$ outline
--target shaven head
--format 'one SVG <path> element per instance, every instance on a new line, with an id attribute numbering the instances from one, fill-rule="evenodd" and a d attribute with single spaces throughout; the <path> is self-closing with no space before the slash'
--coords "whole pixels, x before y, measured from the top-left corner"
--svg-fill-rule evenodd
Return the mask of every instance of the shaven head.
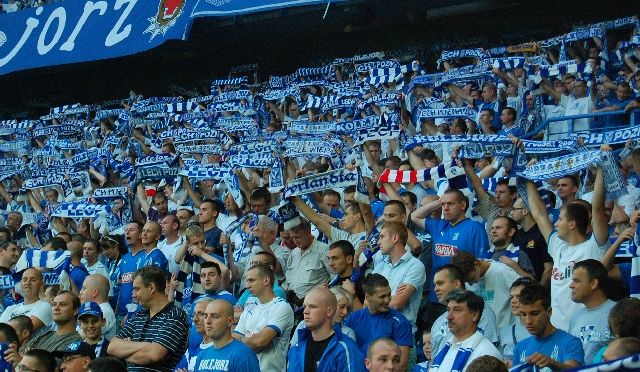
<path id="1" fill-rule="evenodd" d="M 365 360 L 365 367 L 372 372 L 387 371 L 400 372 L 401 354 L 400 347 L 392 340 L 388 338 L 379 338 L 370 344 L 367 350 L 367 356 Z"/>
<path id="2" fill-rule="evenodd" d="M 313 332 L 320 329 L 329 329 L 331 328 L 337 307 L 337 300 L 335 296 L 330 290 L 325 287 L 315 287 L 305 296 L 304 303 L 304 318 L 307 328 Z"/>

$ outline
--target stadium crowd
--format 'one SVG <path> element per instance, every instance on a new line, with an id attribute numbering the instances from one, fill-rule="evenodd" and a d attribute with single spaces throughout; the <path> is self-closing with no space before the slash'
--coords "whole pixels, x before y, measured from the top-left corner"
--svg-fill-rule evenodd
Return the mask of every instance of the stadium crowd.
<path id="1" fill-rule="evenodd" d="M 1 307 L 0 330 L 1 367 L 18 371 L 295 371 L 436 371 L 565 370 L 640 354 L 640 299 L 640 234 L 640 151 L 637 147 L 640 97 L 640 22 L 632 17 L 585 26 L 547 40 L 497 48 L 442 51 L 437 72 L 427 74 L 418 59 L 390 60 L 381 52 L 344 58 L 258 83 L 240 75 L 212 82 L 211 96 L 143 98 L 134 92 L 121 102 L 56 107 L 40 119 L 0 122 L 2 225 L 0 232 Z"/>

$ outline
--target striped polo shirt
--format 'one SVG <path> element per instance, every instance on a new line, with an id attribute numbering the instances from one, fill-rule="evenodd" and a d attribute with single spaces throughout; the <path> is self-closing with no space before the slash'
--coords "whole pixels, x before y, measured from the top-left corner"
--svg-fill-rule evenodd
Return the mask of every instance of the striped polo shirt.
<path id="1" fill-rule="evenodd" d="M 144 309 L 139 311 L 128 321 L 124 327 L 116 336 L 122 339 L 130 338 L 132 341 L 141 342 L 153 342 L 161 345 L 168 350 L 168 354 L 166 358 L 156 364 L 148 365 L 140 365 L 128 363 L 128 371 L 165 371 L 169 372 L 173 371 L 175 367 L 185 353 L 187 348 L 187 341 L 189 326 L 186 313 L 171 302 L 170 302 L 151 319 L 148 309 Z"/>

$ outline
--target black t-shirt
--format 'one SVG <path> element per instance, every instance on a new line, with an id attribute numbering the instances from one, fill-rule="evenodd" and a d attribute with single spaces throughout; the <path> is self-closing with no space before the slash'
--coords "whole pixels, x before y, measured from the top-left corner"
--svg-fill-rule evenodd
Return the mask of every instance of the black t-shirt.
<path id="1" fill-rule="evenodd" d="M 537 279 L 540 280 L 543 272 L 544 272 L 544 263 L 553 261 L 551 257 L 548 253 L 548 249 L 547 244 L 537 225 L 535 225 L 528 231 L 524 231 L 523 229 L 519 229 L 513 241 L 514 246 L 517 246 L 525 252 L 529 257 L 532 263 L 535 274 Z"/>
<path id="2" fill-rule="evenodd" d="M 304 370 L 306 372 L 316 372 L 319 361 L 331 340 L 335 335 L 335 333 L 325 339 L 318 341 L 314 341 L 310 334 L 307 341 L 305 353 Z"/>
<path id="3" fill-rule="evenodd" d="M 364 297 L 365 297 L 363 288 L 362 287 L 362 278 L 359 278 L 361 279 L 354 283 L 356 292 L 355 295 L 359 300 L 362 304 L 364 301 Z M 342 286 L 343 282 L 347 281 L 345 280 L 349 280 L 351 279 L 350 275 L 345 277 L 339 277 L 332 286 L 330 282 L 330 287 L 338 286 Z"/>

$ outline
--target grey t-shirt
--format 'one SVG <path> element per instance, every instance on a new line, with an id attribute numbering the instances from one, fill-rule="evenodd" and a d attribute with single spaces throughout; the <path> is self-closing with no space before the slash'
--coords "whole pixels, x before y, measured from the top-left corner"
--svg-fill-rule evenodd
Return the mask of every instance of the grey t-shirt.
<path id="1" fill-rule="evenodd" d="M 571 318 L 569 326 L 569 333 L 579 338 L 582 342 L 585 355 L 585 364 L 591 364 L 594 357 L 601 348 L 607 345 L 609 341 L 613 339 L 608 324 L 608 318 L 611 308 L 615 305 L 614 301 L 608 300 L 601 305 L 592 309 L 588 309 L 584 306 L 576 311 Z"/>
<path id="2" fill-rule="evenodd" d="M 445 345 L 452 335 L 448 327 L 447 312 L 444 312 L 433 324 L 431 330 L 431 337 L 432 355 L 436 355 Z M 499 341 L 495 314 L 491 308 L 485 304 L 478 327 L 480 331 L 489 341 L 495 345 L 497 345 Z"/>

